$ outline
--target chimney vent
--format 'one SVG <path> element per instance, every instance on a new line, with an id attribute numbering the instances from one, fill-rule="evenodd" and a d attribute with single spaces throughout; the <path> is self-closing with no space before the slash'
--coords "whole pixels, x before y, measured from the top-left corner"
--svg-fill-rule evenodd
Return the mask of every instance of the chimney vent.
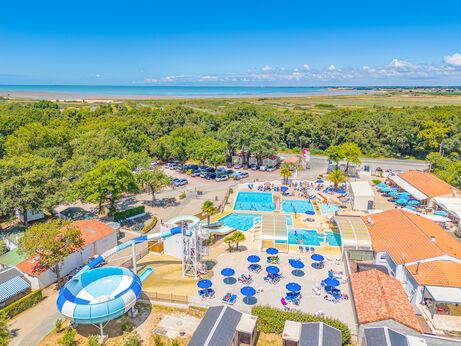
<path id="1" fill-rule="evenodd" d="M 431 236 L 430 239 L 431 242 L 436 242 L 436 237 L 435 236 Z"/>

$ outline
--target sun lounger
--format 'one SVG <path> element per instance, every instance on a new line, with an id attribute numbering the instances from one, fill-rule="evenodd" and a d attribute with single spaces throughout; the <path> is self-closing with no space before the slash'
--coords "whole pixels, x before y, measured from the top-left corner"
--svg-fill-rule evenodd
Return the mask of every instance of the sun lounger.
<path id="1" fill-rule="evenodd" d="M 232 305 L 235 304 L 235 303 L 237 299 L 237 295 L 233 294 L 235 295 L 232 295 L 228 303 L 228 304 Z"/>
<path id="2" fill-rule="evenodd" d="M 302 246 L 299 246 L 299 251 L 300 253 L 304 253 L 304 250 Z"/>
<path id="3" fill-rule="evenodd" d="M 213 289 L 209 288 L 205 291 L 207 291 L 206 294 L 207 294 L 207 298 L 212 299 L 215 297 L 215 291 Z"/>
<path id="4" fill-rule="evenodd" d="M 315 248 L 314 247 L 310 247 L 310 251 L 312 255 L 313 254 L 315 253 Z"/>
<path id="5" fill-rule="evenodd" d="M 199 290 L 198 292 L 199 296 L 203 299 L 206 299 L 207 298 L 207 294 L 206 290 Z"/>
<path id="6" fill-rule="evenodd" d="M 231 298 L 231 294 L 229 293 L 227 293 L 223 298 L 222 300 L 224 304 L 225 302 L 226 304 L 229 303 L 229 302 Z"/>

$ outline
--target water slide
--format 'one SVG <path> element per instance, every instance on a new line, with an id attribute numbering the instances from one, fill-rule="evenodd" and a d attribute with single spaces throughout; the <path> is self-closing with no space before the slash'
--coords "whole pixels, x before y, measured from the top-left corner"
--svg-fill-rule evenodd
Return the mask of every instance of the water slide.
<path id="1" fill-rule="evenodd" d="M 329 200 L 328 197 L 323 194 L 319 192 L 315 191 L 316 195 L 320 198 L 321 198 L 323 203 L 328 203 Z"/>
<path id="2" fill-rule="evenodd" d="M 147 268 L 139 277 L 127 268 L 109 266 L 96 268 L 100 264 L 112 255 L 134 244 L 142 242 L 163 239 L 182 232 L 182 227 L 178 226 L 165 231 L 138 237 L 118 245 L 100 255 L 85 266 L 61 288 L 57 302 L 58 310 L 65 316 L 80 324 L 100 324 L 102 334 L 102 324 L 122 315 L 134 306 L 142 291 L 142 282 L 153 272 L 153 268 Z"/>

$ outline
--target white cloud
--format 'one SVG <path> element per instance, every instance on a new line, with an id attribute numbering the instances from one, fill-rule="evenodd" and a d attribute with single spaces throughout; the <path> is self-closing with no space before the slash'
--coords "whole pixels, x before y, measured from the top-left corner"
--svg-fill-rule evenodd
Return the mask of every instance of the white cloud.
<path id="1" fill-rule="evenodd" d="M 457 53 L 455 53 L 452 55 L 444 56 L 444 60 L 443 58 L 445 64 L 457 67 L 461 67 L 461 54 Z"/>
<path id="2" fill-rule="evenodd" d="M 96 78 L 100 78 L 102 76 L 100 74 L 96 74 L 95 77 Z"/>
<path id="3" fill-rule="evenodd" d="M 305 70 L 310 70 L 310 66 L 308 64 L 304 64 L 303 67 Z"/>
<path id="4" fill-rule="evenodd" d="M 264 72 L 268 72 L 272 70 L 272 68 L 268 65 L 266 65 L 260 69 Z"/>
<path id="5" fill-rule="evenodd" d="M 144 73 L 145 72 L 142 68 L 140 71 L 140 73 Z"/>
<path id="6" fill-rule="evenodd" d="M 328 70 L 332 71 L 336 70 L 336 67 L 334 65 L 330 65 L 328 68 Z"/>
<path id="7" fill-rule="evenodd" d="M 282 71 L 286 71 L 286 68 L 285 67 L 281 67 L 280 70 Z"/>

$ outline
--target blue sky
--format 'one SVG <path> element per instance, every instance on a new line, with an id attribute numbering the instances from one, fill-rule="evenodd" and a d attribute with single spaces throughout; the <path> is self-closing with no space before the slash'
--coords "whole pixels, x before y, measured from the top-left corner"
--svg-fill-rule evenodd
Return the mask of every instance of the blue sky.
<path id="1" fill-rule="evenodd" d="M 11 1 L 2 3 L 0 14 L 0 84 L 63 84 L 244 85 L 297 85 L 310 86 L 333 85 L 461 85 L 461 1 L 317 1 L 234 1 L 230 2 L 210 1 L 139 1 L 126 2 L 94 0 L 84 1 Z"/>

